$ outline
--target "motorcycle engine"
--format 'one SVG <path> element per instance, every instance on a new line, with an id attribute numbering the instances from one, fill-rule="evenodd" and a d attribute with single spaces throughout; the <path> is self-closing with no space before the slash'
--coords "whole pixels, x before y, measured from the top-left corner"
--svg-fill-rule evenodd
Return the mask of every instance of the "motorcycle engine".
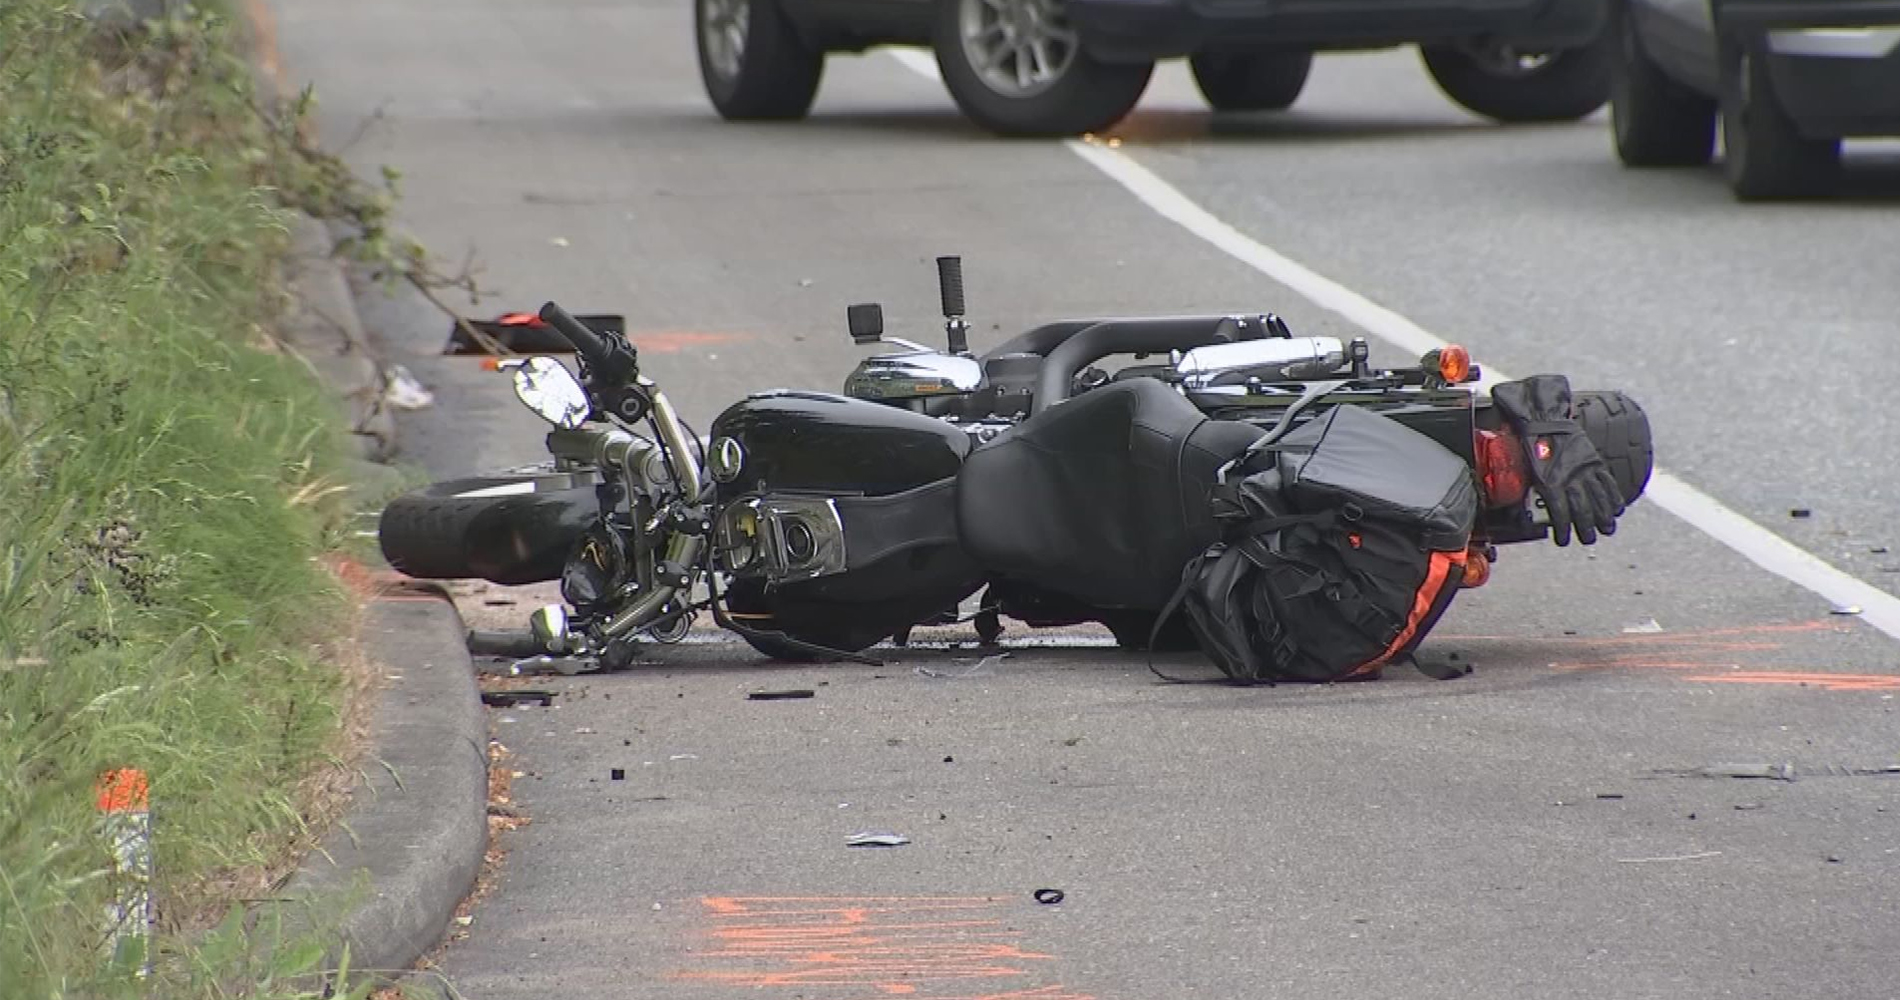
<path id="1" fill-rule="evenodd" d="M 604 521 L 596 521 L 581 537 L 563 568 L 560 585 L 563 599 L 584 615 L 617 593 L 627 581 L 629 562 L 623 535 Z"/>

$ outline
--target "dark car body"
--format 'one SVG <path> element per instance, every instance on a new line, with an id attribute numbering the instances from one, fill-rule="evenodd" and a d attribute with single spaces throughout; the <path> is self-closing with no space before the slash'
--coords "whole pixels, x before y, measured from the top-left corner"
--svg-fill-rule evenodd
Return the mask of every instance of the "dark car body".
<path id="1" fill-rule="evenodd" d="M 1713 158 L 1719 124 L 1723 171 L 1737 200 L 1749 201 L 1822 196 L 1837 192 L 1844 138 L 1900 135 L 1900 0 L 1614 0 L 1611 9 L 1611 122 L 1616 154 L 1627 167 L 1701 167 Z"/>
<path id="2" fill-rule="evenodd" d="M 1644 48 L 1659 68 L 1687 86 L 1712 98 L 1720 95 L 1722 79 L 1718 40 L 1724 35 L 1757 52 L 1765 64 L 1778 103 L 1804 134 L 1816 137 L 1882 136 L 1900 135 L 1900 0 L 1629 0 L 1631 19 Z"/>
<path id="3" fill-rule="evenodd" d="M 1488 37 L 1508 39 L 1524 48 L 1563 48 L 1586 44 L 1601 31 L 1606 6 L 1601 0 L 1067 0 L 1065 7 L 1090 53 L 1106 61 L 1145 61 L 1188 56 L 1209 48 L 1270 46 L 1314 51 L 1370 49 Z M 817 40 L 832 50 L 857 50 L 880 44 L 929 44 L 935 0 L 784 0 L 787 13 Z"/>

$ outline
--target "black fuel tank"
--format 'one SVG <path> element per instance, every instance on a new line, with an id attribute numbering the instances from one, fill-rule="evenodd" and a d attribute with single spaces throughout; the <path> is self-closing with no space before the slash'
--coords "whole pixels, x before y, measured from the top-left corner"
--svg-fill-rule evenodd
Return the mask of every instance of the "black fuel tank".
<path id="1" fill-rule="evenodd" d="M 711 427 L 712 461 L 718 464 L 720 438 L 735 439 L 742 449 L 739 478 L 720 487 L 722 495 L 769 491 L 812 491 L 873 496 L 891 495 L 956 475 L 971 446 L 966 432 L 937 418 L 875 402 L 826 393 L 784 390 L 751 395 L 722 412 Z"/>

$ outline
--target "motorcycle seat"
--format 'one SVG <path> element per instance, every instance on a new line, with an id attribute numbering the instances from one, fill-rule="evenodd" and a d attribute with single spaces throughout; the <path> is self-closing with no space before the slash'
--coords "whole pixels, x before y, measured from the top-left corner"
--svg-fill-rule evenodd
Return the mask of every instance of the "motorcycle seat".
<path id="1" fill-rule="evenodd" d="M 1098 388 L 1038 414 L 969 454 L 958 477 L 958 524 L 963 546 L 988 572 L 1064 593 L 1101 608 L 1161 609 L 1177 588 L 1184 565 L 1218 537 L 1208 497 L 1221 466 L 1263 435 L 1262 428 L 1242 422 L 1211 420 L 1172 387 L 1156 379 L 1138 378 Z"/>

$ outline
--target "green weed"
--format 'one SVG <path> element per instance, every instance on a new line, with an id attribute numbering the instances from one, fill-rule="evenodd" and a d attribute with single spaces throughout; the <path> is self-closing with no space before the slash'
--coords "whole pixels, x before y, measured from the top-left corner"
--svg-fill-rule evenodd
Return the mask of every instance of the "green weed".
<path id="1" fill-rule="evenodd" d="M 337 411 L 302 364 L 273 344 L 267 325 L 281 303 L 276 265 L 287 244 L 278 146 L 251 104 L 250 79 L 223 20 L 198 13 L 125 40 L 103 41 L 66 3 L 0 2 L 0 997 L 316 995 L 297 978 L 316 972 L 322 953 L 305 944 L 276 950 L 263 966 L 247 955 L 258 929 L 215 919 L 248 894 L 269 894 L 263 877 L 309 834 L 302 785 L 336 753 L 346 685 L 323 646 L 350 625 L 350 605 L 318 558 L 338 545 L 351 497 L 337 490 L 346 442 Z M 101 827 L 92 785 L 107 768 L 140 768 L 150 776 L 159 930 L 149 978 L 105 960 L 107 903 L 123 888 Z"/>

